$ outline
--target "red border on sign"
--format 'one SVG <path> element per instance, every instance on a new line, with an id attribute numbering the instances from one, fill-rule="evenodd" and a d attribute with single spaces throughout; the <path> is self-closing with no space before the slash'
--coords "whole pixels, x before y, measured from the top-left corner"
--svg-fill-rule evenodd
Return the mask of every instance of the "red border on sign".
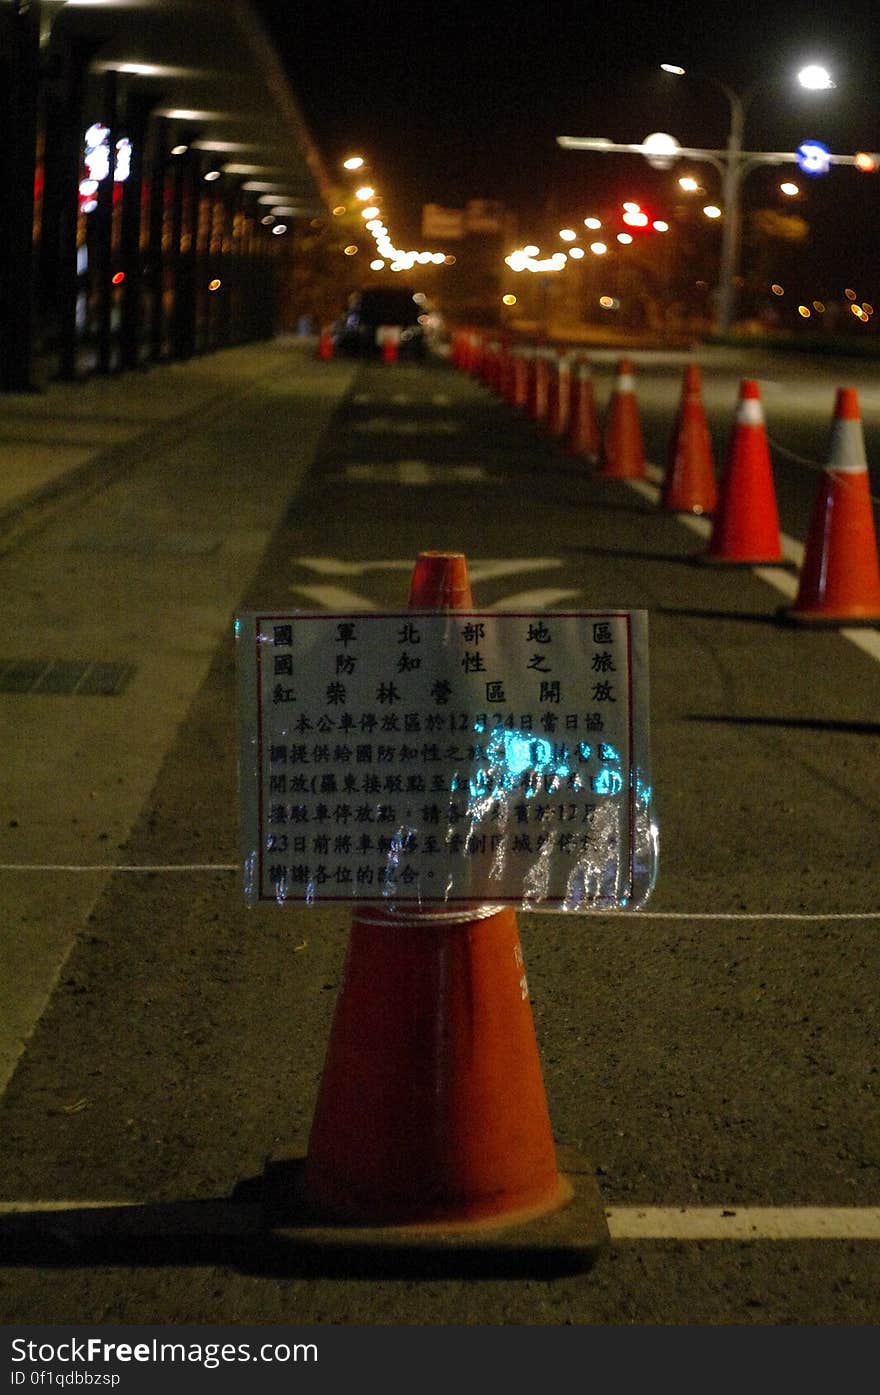
<path id="1" fill-rule="evenodd" d="M 635 886 L 635 860 L 636 792 L 632 775 L 634 732 L 632 616 L 628 611 L 527 612 L 458 610 L 453 612 L 408 610 L 397 612 L 283 612 L 255 615 L 255 667 L 258 712 L 257 735 L 257 759 L 258 889 L 257 902 L 278 904 L 278 897 L 263 893 L 265 838 L 263 823 L 264 797 L 263 770 L 264 733 L 263 726 L 261 631 L 263 626 L 282 620 L 291 622 L 341 620 L 357 621 L 411 619 L 417 615 L 434 617 L 531 619 L 538 615 L 570 619 L 611 618 L 625 622 L 627 653 L 627 681 L 629 761 L 630 769 L 629 812 L 629 879 L 628 900 L 633 898 Z M 384 905 L 419 908 L 455 905 L 465 907 L 491 903 L 524 905 L 522 896 L 496 894 L 480 898 L 450 896 L 442 899 L 371 896 L 352 897 L 328 894 L 320 897 L 321 904 Z M 548 897 L 540 902 L 540 908 L 565 905 L 563 897 Z M 306 905 L 304 898 L 285 898 L 283 904 Z"/>

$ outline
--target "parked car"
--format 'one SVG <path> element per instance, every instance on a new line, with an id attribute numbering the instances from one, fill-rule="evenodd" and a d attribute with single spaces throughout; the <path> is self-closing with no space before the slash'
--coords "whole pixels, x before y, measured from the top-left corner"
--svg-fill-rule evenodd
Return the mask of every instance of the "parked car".
<path id="1" fill-rule="evenodd" d="M 386 328 L 399 333 L 398 350 L 401 357 L 423 357 L 426 349 L 425 320 L 423 298 L 415 299 L 416 292 L 409 286 L 367 287 L 352 296 L 347 310 L 334 325 L 333 338 L 336 351 L 343 354 L 371 356 L 380 354 L 383 332 Z"/>

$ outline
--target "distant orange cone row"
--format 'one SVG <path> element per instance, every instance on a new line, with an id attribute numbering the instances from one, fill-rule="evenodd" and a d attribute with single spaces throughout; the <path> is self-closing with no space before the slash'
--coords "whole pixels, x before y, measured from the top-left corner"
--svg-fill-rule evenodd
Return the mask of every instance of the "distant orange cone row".
<path id="1" fill-rule="evenodd" d="M 782 560 L 778 512 L 769 451 L 758 385 L 754 380 L 742 380 L 737 411 L 728 447 L 725 470 L 722 477 L 719 500 L 706 560 L 739 564 L 772 564 Z"/>
<path id="2" fill-rule="evenodd" d="M 863 434 L 856 390 L 841 387 L 837 393 L 828 462 L 815 500 L 796 599 L 788 614 L 791 619 L 803 622 L 874 622 L 880 620 L 880 569 Z"/>
<path id="3" fill-rule="evenodd" d="M 324 1219 L 368 1225 L 442 1224 L 445 1229 L 465 1231 L 490 1219 L 505 1224 L 554 1211 L 571 1199 L 572 1189 L 558 1171 L 514 910 L 432 917 L 418 911 L 393 916 L 382 909 L 356 911 L 310 1136 L 304 1186 L 309 1203 Z M 429 551 L 418 556 L 408 600 L 412 609 L 464 609 L 473 605 L 464 555 Z"/>
<path id="4" fill-rule="evenodd" d="M 700 371 L 696 363 L 686 366 L 678 415 L 670 445 L 668 463 L 661 496 L 661 506 L 669 510 L 699 515 L 713 513 L 718 500 L 710 435 L 702 401 Z"/>
<path id="5" fill-rule="evenodd" d="M 645 478 L 646 468 L 640 418 L 636 399 L 633 365 L 627 358 L 618 363 L 615 385 L 613 390 L 603 437 L 599 473 L 606 478 L 636 479 Z"/>
<path id="6" fill-rule="evenodd" d="M 582 361 L 577 364 L 571 390 L 571 396 L 568 445 L 573 453 L 592 459 L 598 458 L 601 445 L 601 434 L 592 378 L 592 371 L 589 363 Z"/>

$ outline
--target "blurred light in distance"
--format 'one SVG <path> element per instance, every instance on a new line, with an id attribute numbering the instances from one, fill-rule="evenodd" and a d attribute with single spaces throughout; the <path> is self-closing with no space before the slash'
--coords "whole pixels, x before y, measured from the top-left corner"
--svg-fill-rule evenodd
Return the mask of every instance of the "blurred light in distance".
<path id="1" fill-rule="evenodd" d="M 179 156 L 183 154 L 188 150 L 188 146 L 185 144 L 178 144 L 172 148 L 170 153 L 174 156 Z"/>
<path id="2" fill-rule="evenodd" d="M 787 181 L 780 184 L 779 188 L 782 193 L 790 197 L 797 195 L 800 191 L 798 185 L 789 181 Z"/>
<path id="3" fill-rule="evenodd" d="M 596 255 L 604 255 L 608 250 L 607 246 L 604 242 L 598 241 L 590 244 L 590 250 Z"/>
<path id="4" fill-rule="evenodd" d="M 222 284 L 220 278 L 213 278 L 208 284 L 209 291 L 214 292 L 218 290 Z"/>
<path id="5" fill-rule="evenodd" d="M 370 264 L 370 269 L 377 271 L 384 269 L 386 263 L 381 259 L 374 259 Z"/>
<path id="6" fill-rule="evenodd" d="M 655 220 L 652 225 L 655 231 L 663 233 L 669 231 L 669 223 L 663 220 Z"/>
<path id="7" fill-rule="evenodd" d="M 271 226 L 276 220 L 274 214 L 268 214 L 260 219 L 262 225 L 267 226 Z"/>
<path id="8" fill-rule="evenodd" d="M 350 156 L 343 163 L 343 168 L 350 170 L 355 170 L 361 168 L 365 162 L 363 157 L 357 156 Z"/>
<path id="9" fill-rule="evenodd" d="M 456 264 L 456 257 L 453 255 L 444 255 L 444 263 L 450 266 Z"/>
<path id="10" fill-rule="evenodd" d="M 359 200 L 364 202 L 373 198 L 375 194 L 374 188 L 365 185 L 355 191 L 355 197 Z"/>
<path id="11" fill-rule="evenodd" d="M 579 247 L 572 247 L 569 252 L 569 256 L 574 259 L 578 260 L 583 258 L 585 254 L 583 249 Z"/>
<path id="12" fill-rule="evenodd" d="M 646 227 L 649 221 L 648 215 L 641 211 L 628 210 L 622 214 L 622 219 L 628 226 Z"/>
<path id="13" fill-rule="evenodd" d="M 798 313 L 802 318 L 807 318 L 811 317 L 811 310 L 807 306 L 803 305 L 798 305 Z"/>
<path id="14" fill-rule="evenodd" d="M 341 216 L 345 214 L 346 210 L 346 206 L 340 204 L 334 207 L 332 211 L 334 216 Z"/>
<path id="15" fill-rule="evenodd" d="M 539 254 L 539 247 L 533 244 L 529 244 L 522 249 L 527 256 L 534 257 Z"/>
<path id="16" fill-rule="evenodd" d="M 870 304 L 865 301 L 862 305 L 863 311 L 870 317 L 874 312 L 874 307 Z"/>
<path id="17" fill-rule="evenodd" d="M 281 235 L 287 232 L 287 225 L 283 223 L 279 223 L 271 229 L 273 235 Z"/>
<path id="18" fill-rule="evenodd" d="M 696 192 L 700 187 L 697 180 L 692 176 L 683 176 L 678 179 L 678 183 L 682 190 L 689 192 Z"/>
<path id="19" fill-rule="evenodd" d="M 677 65 L 662 63 L 660 66 L 662 70 L 674 75 L 685 75 L 685 69 Z"/>
<path id="20" fill-rule="evenodd" d="M 771 286 L 771 291 L 776 295 L 781 297 L 784 293 L 784 289 L 781 285 L 777 283 L 773 283 Z"/>
<path id="21" fill-rule="evenodd" d="M 625 245 L 632 243 L 633 239 L 632 235 L 627 233 L 619 233 L 617 236 L 617 240 L 621 243 Z"/>
<path id="22" fill-rule="evenodd" d="M 121 271 L 114 274 L 111 279 L 113 285 L 120 285 L 125 279 L 125 273 Z"/>
<path id="23" fill-rule="evenodd" d="M 819 313 L 824 313 L 826 307 L 823 301 L 818 300 L 814 300 L 812 304 L 814 309 Z"/>
<path id="24" fill-rule="evenodd" d="M 706 205 L 702 211 L 707 218 L 714 219 L 721 217 L 721 209 L 715 205 Z"/>
<path id="25" fill-rule="evenodd" d="M 592 217 L 588 217 L 583 220 L 585 227 L 592 230 L 597 230 L 601 228 L 602 224 L 598 218 Z"/>
<path id="26" fill-rule="evenodd" d="M 564 228 L 559 231 L 559 237 L 566 241 L 574 241 L 577 235 L 575 231 L 569 228 Z"/>
<path id="27" fill-rule="evenodd" d="M 514 306 L 517 302 L 517 297 L 513 294 L 509 293 L 502 296 L 502 303 L 508 306 Z"/>
<path id="28" fill-rule="evenodd" d="M 379 216 L 380 211 L 378 207 L 374 205 L 370 205 L 362 210 L 362 217 L 366 220 L 375 218 Z"/>
<path id="29" fill-rule="evenodd" d="M 433 263 L 438 265 L 443 264 L 447 259 L 443 252 L 433 253 L 431 259 Z"/>
<path id="30" fill-rule="evenodd" d="M 876 168 L 876 161 L 872 155 L 866 152 L 856 152 L 854 159 L 855 166 L 860 170 L 864 172 L 873 172 Z"/>
<path id="31" fill-rule="evenodd" d="M 640 211 L 640 206 L 637 202 L 631 201 L 626 201 L 622 206 L 625 211 L 632 213 Z"/>
<path id="32" fill-rule="evenodd" d="M 372 219 L 365 224 L 368 230 L 375 233 L 379 231 L 382 227 L 380 220 L 376 219 Z"/>
<path id="33" fill-rule="evenodd" d="M 207 182 L 211 182 L 215 181 L 221 177 L 221 171 L 219 170 L 213 169 L 206 172 L 203 179 Z"/>
<path id="34" fill-rule="evenodd" d="M 822 65 L 812 64 L 803 68 L 797 75 L 799 83 L 808 90 L 827 90 L 834 87 L 834 83 L 828 71 Z"/>
<path id="35" fill-rule="evenodd" d="M 856 299 L 856 294 L 854 290 L 847 288 L 844 293 L 847 299 L 852 301 Z"/>
<path id="36" fill-rule="evenodd" d="M 860 306 L 853 304 L 850 307 L 852 313 L 858 318 L 862 320 L 867 320 L 867 316 Z"/>
<path id="37" fill-rule="evenodd" d="M 356 254 L 358 250 L 357 245 L 353 244 L 349 244 L 343 249 L 346 256 L 352 256 Z"/>
<path id="38" fill-rule="evenodd" d="M 610 309 L 614 308 L 614 299 L 610 296 L 604 295 L 599 298 L 599 303 L 603 308 Z"/>

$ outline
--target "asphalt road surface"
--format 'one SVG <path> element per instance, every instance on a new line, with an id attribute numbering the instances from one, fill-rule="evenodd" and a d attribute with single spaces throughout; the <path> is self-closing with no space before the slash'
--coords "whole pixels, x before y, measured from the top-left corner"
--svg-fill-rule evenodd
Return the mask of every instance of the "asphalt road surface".
<path id="1" fill-rule="evenodd" d="M 750 570 L 695 566 L 704 541 L 645 491 L 602 479 L 483 387 L 447 365 L 327 364 L 278 348 L 240 352 L 221 396 L 174 431 L 149 435 L 110 480 L 70 494 L 0 557 L 8 658 L 96 659 L 121 668 L 116 695 L 0 694 L 10 776 L 0 855 L 9 1020 L 3 1044 L 7 1080 L 0 1118 L 0 1319 L 9 1322 L 391 1324 L 876 1324 L 880 1201 L 877 997 L 880 788 L 877 631 L 795 631 L 776 620 L 786 594 Z M 555 1137 L 592 1160 L 613 1239 L 592 1271 L 572 1274 L 357 1273 L 264 1246 L 255 1229 L 253 1200 L 267 1157 L 308 1133 L 346 941 L 347 915 L 326 907 L 244 907 L 238 870 L 233 612 L 262 607 L 354 611 L 400 607 L 418 551 L 451 548 L 467 554 L 477 604 L 488 609 L 643 608 L 649 611 L 653 772 L 661 843 L 659 883 L 646 910 L 632 915 L 521 914 L 519 919 Z M 720 458 L 742 375 L 761 380 L 785 536 L 803 543 L 838 383 L 860 387 L 870 457 L 880 460 L 880 390 L 865 370 L 716 352 L 703 357 L 705 397 Z M 661 465 L 679 393 L 682 356 L 635 354 L 648 455 Z M 614 355 L 596 355 L 597 396 L 607 402 Z M 63 1217 L 50 1230 L 35 1214 L 53 1204 Z M 58 866 L 175 870 L 61 871 Z"/>

